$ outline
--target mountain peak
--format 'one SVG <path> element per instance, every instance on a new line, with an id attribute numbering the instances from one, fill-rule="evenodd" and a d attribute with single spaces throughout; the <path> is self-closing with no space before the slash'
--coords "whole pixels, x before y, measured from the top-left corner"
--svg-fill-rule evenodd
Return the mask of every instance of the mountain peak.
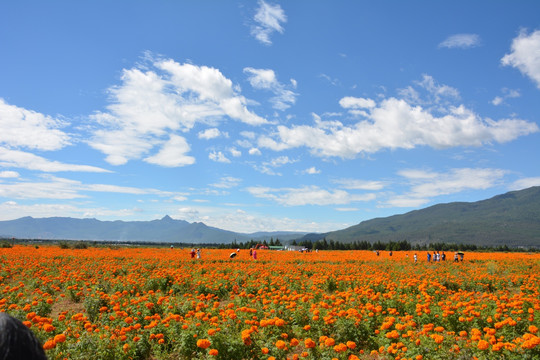
<path id="1" fill-rule="evenodd" d="M 165 215 L 161 220 L 162 221 L 173 221 L 173 220 L 169 215 Z"/>

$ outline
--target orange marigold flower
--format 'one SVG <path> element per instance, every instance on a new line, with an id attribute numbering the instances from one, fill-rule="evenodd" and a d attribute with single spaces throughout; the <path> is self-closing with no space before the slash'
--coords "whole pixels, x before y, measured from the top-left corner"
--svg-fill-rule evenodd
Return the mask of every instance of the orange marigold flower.
<path id="1" fill-rule="evenodd" d="M 53 349 L 56 345 L 55 341 L 53 340 L 49 340 L 44 343 L 43 348 L 45 350 Z"/>
<path id="2" fill-rule="evenodd" d="M 335 345 L 335 341 L 334 339 L 329 337 L 325 340 L 324 341 L 325 346 L 329 346 L 327 347 L 333 346 Z"/>
<path id="3" fill-rule="evenodd" d="M 335 346 L 334 347 L 334 351 L 338 352 L 339 353 L 347 351 L 347 345 L 346 345 L 342 343 L 339 344 Z"/>
<path id="4" fill-rule="evenodd" d="M 531 333 L 536 334 L 538 331 L 538 327 L 534 326 L 535 325 L 531 325 L 528 327 L 528 331 Z"/>
<path id="5" fill-rule="evenodd" d="M 269 349 L 265 347 L 264 346 L 261 350 L 263 354 L 267 354 L 269 353 Z"/>
<path id="6" fill-rule="evenodd" d="M 283 349 L 281 350 L 285 349 L 287 344 L 282 340 L 278 340 L 275 344 L 278 349 Z"/>
<path id="7" fill-rule="evenodd" d="M 317 345 L 316 344 L 311 338 L 308 338 L 304 340 L 305 346 L 307 348 L 313 348 Z"/>
<path id="8" fill-rule="evenodd" d="M 208 348 L 211 344 L 209 340 L 205 339 L 201 339 L 197 340 L 197 347 L 204 349 Z"/>
<path id="9" fill-rule="evenodd" d="M 351 349 L 351 350 L 356 348 L 356 343 L 352 341 L 347 341 L 347 343 L 346 344 L 349 349 Z"/>
<path id="10" fill-rule="evenodd" d="M 488 349 L 490 345 L 487 341 L 483 340 L 480 340 L 477 345 L 478 349 L 483 350 L 484 350 Z"/>
<path id="11" fill-rule="evenodd" d="M 54 337 L 54 341 L 57 343 L 62 343 L 66 341 L 66 336 L 63 334 L 59 334 Z"/>
<path id="12" fill-rule="evenodd" d="M 218 350 L 216 349 L 212 349 L 209 351 L 209 355 L 213 356 L 217 356 L 218 354 Z"/>

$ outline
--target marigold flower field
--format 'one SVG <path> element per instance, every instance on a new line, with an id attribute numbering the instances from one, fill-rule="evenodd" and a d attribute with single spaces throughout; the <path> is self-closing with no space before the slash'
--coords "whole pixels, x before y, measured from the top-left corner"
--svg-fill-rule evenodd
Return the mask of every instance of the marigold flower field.
<path id="1" fill-rule="evenodd" d="M 510 253 L 467 253 L 463 262 L 453 263 L 452 258 L 436 263 L 426 263 L 426 252 L 418 252 L 418 264 L 413 262 L 413 251 L 375 254 L 367 251 L 325 251 L 306 253 L 260 250 L 257 260 L 250 258 L 248 251 L 242 250 L 234 260 L 228 256 L 232 250 L 202 249 L 202 259 L 191 259 L 187 249 L 149 248 L 115 248 L 61 249 L 55 246 L 0 248 L 0 310 L 20 319 L 40 338 L 49 359 L 413 359 L 540 359 L 540 254 Z"/>

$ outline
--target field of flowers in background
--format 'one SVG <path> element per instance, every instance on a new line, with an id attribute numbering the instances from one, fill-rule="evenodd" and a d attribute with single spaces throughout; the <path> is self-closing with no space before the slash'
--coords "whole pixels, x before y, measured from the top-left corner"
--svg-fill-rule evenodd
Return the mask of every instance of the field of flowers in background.
<path id="1" fill-rule="evenodd" d="M 191 259 L 187 249 L 145 248 L 117 248 L 62 249 L 52 246 L 16 246 L 0 250 L 0 311 L 7 312 L 25 322 L 43 342 L 48 359 L 189 359 L 442 359 L 540 359 L 540 254 L 466 253 L 463 263 L 454 263 L 451 253 L 445 262 L 427 264 L 425 252 L 418 252 L 418 264 L 413 263 L 413 252 L 394 252 L 392 257 L 383 251 L 379 256 L 367 251 L 327 251 L 305 253 L 258 250 L 258 260 L 251 259 L 247 250 L 242 250 L 236 258 L 229 259 L 230 250 L 202 249 L 202 259 Z"/>

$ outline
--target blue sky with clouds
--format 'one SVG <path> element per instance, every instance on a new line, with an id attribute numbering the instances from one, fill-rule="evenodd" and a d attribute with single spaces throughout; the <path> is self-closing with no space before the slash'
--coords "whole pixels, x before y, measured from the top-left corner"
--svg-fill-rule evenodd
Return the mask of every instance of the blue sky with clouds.
<path id="1" fill-rule="evenodd" d="M 150 220 L 166 216 L 235 231 L 286 230 L 317 232 L 341 229 L 368 219 L 402 213 L 438 203 L 481 200 L 504 192 L 540 185 L 540 100 L 540 1 L 267 1 L 23 1 L 0 2 L 0 220 L 51 216 L 92 217 L 104 220 Z"/>

